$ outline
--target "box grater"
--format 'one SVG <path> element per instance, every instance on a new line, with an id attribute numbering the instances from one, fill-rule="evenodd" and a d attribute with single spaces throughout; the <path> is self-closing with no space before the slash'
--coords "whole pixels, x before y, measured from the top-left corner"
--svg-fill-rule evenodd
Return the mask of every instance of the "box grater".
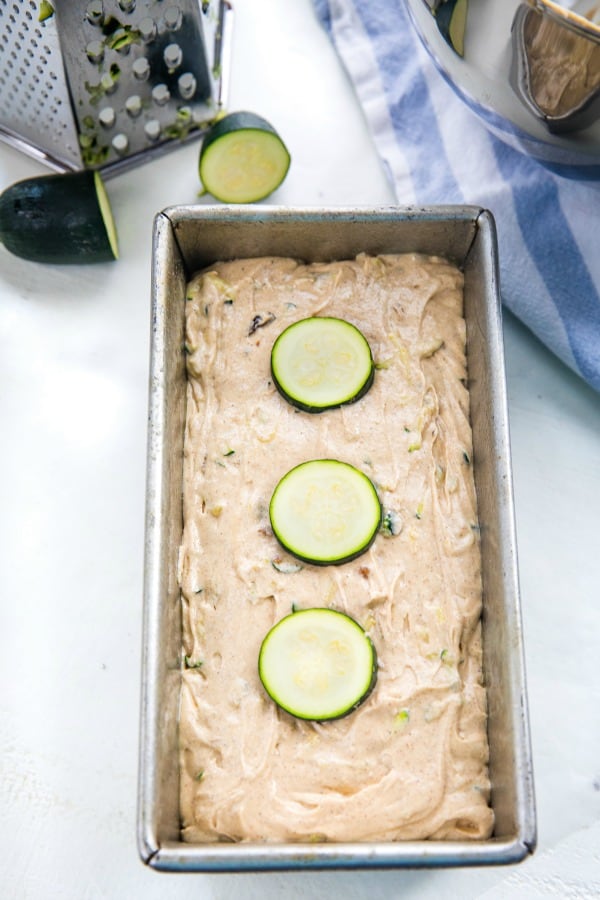
<path id="1" fill-rule="evenodd" d="M 232 7 L 227 0 L 56 0 L 0 0 L 0 138 L 58 171 L 101 169 L 106 174 L 119 171 L 200 135 L 225 103 L 231 29 Z"/>

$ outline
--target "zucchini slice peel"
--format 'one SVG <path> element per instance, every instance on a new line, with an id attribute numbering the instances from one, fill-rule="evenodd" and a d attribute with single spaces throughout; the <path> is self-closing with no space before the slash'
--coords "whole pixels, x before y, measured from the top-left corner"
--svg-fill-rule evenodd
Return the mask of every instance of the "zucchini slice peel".
<path id="1" fill-rule="evenodd" d="M 282 619 L 268 632 L 261 645 L 258 662 L 259 677 L 267 693 L 279 707 L 297 718 L 318 721 L 340 718 L 355 710 L 370 694 L 376 682 L 377 662 L 375 647 L 366 633 L 354 619 L 344 613 L 327 608 L 311 608 L 292 613 Z"/>
<path id="2" fill-rule="evenodd" d="M 350 561 L 365 552 L 375 539 L 382 521 L 382 507 L 374 485 L 364 473 L 347 463 L 332 459 L 316 459 L 302 463 L 292 469 L 278 482 L 270 500 L 269 512 L 272 530 L 279 543 L 291 554 L 302 560 L 319 565 L 341 564 Z"/>
<path id="3" fill-rule="evenodd" d="M 325 316 L 316 316 L 303 319 L 288 326 L 275 341 L 271 354 L 271 372 L 275 386 L 286 400 L 301 410 L 309 412 L 319 412 L 357 401 L 370 389 L 374 378 L 374 364 L 370 346 L 361 331 L 350 323 L 340 318 Z"/>

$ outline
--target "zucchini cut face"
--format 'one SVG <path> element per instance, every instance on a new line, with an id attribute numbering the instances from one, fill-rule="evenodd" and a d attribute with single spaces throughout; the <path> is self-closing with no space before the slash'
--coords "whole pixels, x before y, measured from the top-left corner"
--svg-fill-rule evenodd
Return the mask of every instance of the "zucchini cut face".
<path id="1" fill-rule="evenodd" d="M 355 621 L 345 614 L 326 608 L 312 608 L 295 612 L 280 620 L 268 633 L 262 643 L 258 662 L 259 676 L 268 694 L 278 706 L 297 718 L 319 721 L 340 718 L 357 708 L 367 697 L 375 685 L 377 669 L 376 651 L 369 637 Z"/>
<path id="2" fill-rule="evenodd" d="M 272 495 L 269 511 L 273 533 L 284 548 L 299 559 L 319 565 L 339 564 L 350 561 L 366 551 L 375 539 L 381 523 L 382 513 L 381 503 L 374 486 L 368 477 L 350 464 L 332 459 L 318 459 L 305 462 L 293 468 L 279 481 Z"/>
<path id="3" fill-rule="evenodd" d="M 277 389 L 291 404 L 307 412 L 319 412 L 357 401 L 370 389 L 374 376 L 374 365 L 370 346 L 360 330 L 347 321 L 334 317 L 318 316 L 303 319 L 287 327 L 275 341 L 271 354 L 271 373 Z"/>
<path id="4" fill-rule="evenodd" d="M 112 211 L 104 183 L 99 172 L 95 171 L 93 173 L 94 182 L 100 215 L 105 227 L 106 235 L 113 258 L 117 260 L 119 256 L 118 241 L 116 227 Z"/>

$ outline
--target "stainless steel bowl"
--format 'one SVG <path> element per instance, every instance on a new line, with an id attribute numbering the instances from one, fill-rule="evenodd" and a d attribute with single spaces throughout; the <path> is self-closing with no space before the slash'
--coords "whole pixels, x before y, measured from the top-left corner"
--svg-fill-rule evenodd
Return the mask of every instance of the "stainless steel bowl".
<path id="1" fill-rule="evenodd" d="M 406 0 L 417 32 L 436 65 L 461 99 L 474 111 L 493 134 L 511 146 L 569 175 L 592 180 L 600 176 L 600 5 L 592 0 L 579 0 L 568 9 L 552 0 L 487 0 L 483 4 L 471 0 Z M 449 30 L 449 13 L 453 7 L 462 12 L 454 21 L 454 33 Z"/>
<path id="2" fill-rule="evenodd" d="M 578 132 L 589 127 L 600 119 L 600 27 L 594 21 L 547 0 L 535 0 L 530 3 L 522 3 L 517 10 L 512 26 L 513 46 L 511 73 L 511 83 L 526 107 L 554 133 Z"/>

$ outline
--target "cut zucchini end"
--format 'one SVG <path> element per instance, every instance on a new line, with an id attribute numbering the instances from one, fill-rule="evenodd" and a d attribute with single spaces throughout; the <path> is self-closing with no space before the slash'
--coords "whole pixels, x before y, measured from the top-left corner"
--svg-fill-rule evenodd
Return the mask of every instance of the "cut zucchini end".
<path id="1" fill-rule="evenodd" d="M 333 317 L 322 316 L 305 318 L 287 327 L 275 341 L 271 354 L 271 371 L 274 383 L 280 394 L 291 404 L 304 411 L 314 413 L 336 408 L 356 401 L 363 397 L 372 385 L 374 378 L 374 364 L 369 343 L 359 329 L 345 320 Z"/>
<path id="2" fill-rule="evenodd" d="M 326 721 L 340 718 L 354 711 L 366 700 L 375 686 L 377 675 L 377 658 L 375 648 L 369 637 L 356 621 L 346 614 L 327 608 L 312 608 L 295 612 L 283 618 L 268 632 L 261 645 L 258 663 L 259 676 L 267 693 L 280 708 L 297 718 L 315 721 Z"/>
<path id="3" fill-rule="evenodd" d="M 285 179 L 291 163 L 291 157 L 284 142 L 270 123 L 253 113 L 237 112 L 225 116 L 214 123 L 205 136 L 200 150 L 199 175 L 204 189 L 219 201 L 227 203 L 252 203 L 263 199 L 275 191 Z"/>
<path id="4" fill-rule="evenodd" d="M 110 203 L 102 177 L 98 171 L 93 171 L 94 183 L 100 214 L 104 223 L 107 237 L 112 255 L 116 261 L 119 257 L 119 253 L 117 231 Z"/>
<path id="5" fill-rule="evenodd" d="M 8 251 L 26 260 L 54 264 L 86 264 L 112 261 L 118 256 L 115 226 L 107 197 L 100 176 L 95 172 L 85 170 L 53 175 L 46 175 L 25 179 L 12 185 L 0 194 L 0 240 Z"/>
<path id="6" fill-rule="evenodd" d="M 290 553 L 301 560 L 318 565 L 339 565 L 350 561 L 367 551 L 376 538 L 382 519 L 382 507 L 374 485 L 365 474 L 348 463 L 330 459 L 308 460 L 292 469 L 278 482 L 271 499 L 269 512 L 272 529 L 277 540 Z"/>

